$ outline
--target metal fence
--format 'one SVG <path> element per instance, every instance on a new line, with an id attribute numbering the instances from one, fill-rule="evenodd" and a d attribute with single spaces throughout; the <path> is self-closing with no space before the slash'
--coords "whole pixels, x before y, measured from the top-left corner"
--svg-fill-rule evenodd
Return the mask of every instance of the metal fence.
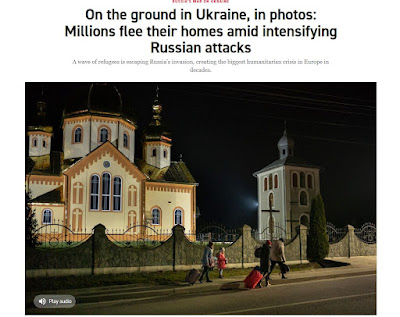
<path id="1" fill-rule="evenodd" d="M 37 247 L 42 248 L 64 248 L 73 247 L 78 245 L 86 241 L 93 234 L 93 230 L 88 231 L 87 232 L 85 228 L 82 232 L 74 232 L 71 230 L 71 226 L 67 226 L 62 223 L 64 222 L 56 221 L 58 222 L 43 225 L 34 232 L 37 236 L 37 240 L 38 244 Z"/>
<path id="2" fill-rule="evenodd" d="M 117 245 L 123 247 L 155 247 L 159 245 L 163 242 L 167 240 L 172 234 L 172 229 L 155 229 L 149 226 L 143 225 L 137 225 L 131 227 L 124 231 L 120 229 L 112 230 L 106 229 L 106 235 L 109 239 Z"/>
<path id="3" fill-rule="evenodd" d="M 252 229 L 252 235 L 255 240 L 263 241 L 268 240 L 277 240 L 282 238 L 283 239 L 287 242 L 291 241 L 293 237 L 292 237 L 291 233 L 286 232 L 285 228 L 281 225 L 281 224 L 277 223 L 272 227 L 273 228 L 267 227 L 260 232 L 256 229 Z"/>
<path id="4" fill-rule="evenodd" d="M 195 241 L 202 243 L 206 243 L 209 241 L 216 243 L 227 244 L 231 244 L 237 240 L 241 234 L 241 230 L 237 229 L 228 229 L 224 227 L 217 225 L 206 225 L 196 231 L 196 233 L 192 234 L 192 241 L 195 235 Z M 190 236 L 190 233 L 188 234 L 185 233 L 185 235 Z"/>
<path id="5" fill-rule="evenodd" d="M 366 223 L 360 228 L 355 228 L 354 232 L 357 237 L 358 238 L 362 241 L 368 244 L 375 244 L 376 242 L 376 228 L 375 224 L 371 223 Z"/>
<path id="6" fill-rule="evenodd" d="M 328 222 L 326 228 L 328 236 L 329 242 L 331 244 L 339 242 L 347 233 L 347 227 L 343 228 L 336 228 L 332 223 Z"/>

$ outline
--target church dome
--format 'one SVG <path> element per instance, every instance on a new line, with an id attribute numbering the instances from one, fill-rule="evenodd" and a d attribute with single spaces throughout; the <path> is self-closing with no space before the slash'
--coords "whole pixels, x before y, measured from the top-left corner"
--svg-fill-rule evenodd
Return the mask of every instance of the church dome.
<path id="1" fill-rule="evenodd" d="M 124 105 L 121 95 L 115 85 L 107 83 L 93 83 L 88 86 L 80 87 L 71 92 L 70 100 L 66 106 L 65 111 L 66 116 L 73 116 L 80 115 L 86 112 L 87 113 L 111 116 L 124 117 L 130 121 L 135 122 L 135 116 L 130 106 L 129 108 Z"/>

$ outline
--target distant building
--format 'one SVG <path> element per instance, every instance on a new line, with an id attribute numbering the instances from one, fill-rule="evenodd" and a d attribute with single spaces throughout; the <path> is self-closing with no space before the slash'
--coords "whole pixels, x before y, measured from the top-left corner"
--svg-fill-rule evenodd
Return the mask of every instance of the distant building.
<path id="1" fill-rule="evenodd" d="M 295 144 L 294 139 L 287 135 L 286 128 L 277 145 L 279 152 L 279 159 L 275 161 L 253 174 L 257 179 L 258 203 L 258 231 L 262 239 L 269 239 L 271 235 L 271 227 L 273 231 L 273 237 L 281 237 L 285 238 L 292 237 L 296 234 L 296 227 L 302 224 L 309 227 L 311 201 L 320 191 L 320 178 L 319 176 L 320 168 L 305 162 L 295 156 L 294 148 Z"/>
<path id="2" fill-rule="evenodd" d="M 152 107 L 153 115 L 152 121 L 143 133 L 143 158 L 137 158 L 135 151 L 135 135 L 137 127 L 135 118 L 125 112 L 121 96 L 115 86 L 106 84 L 91 84 L 75 109 L 65 109 L 62 120 L 62 152 L 51 151 L 53 128 L 46 120 L 46 102 L 40 100 L 37 104 L 37 113 L 32 119 L 35 123 L 28 127 L 28 148 L 29 158 L 27 162 L 26 189 L 31 195 L 32 201 L 31 206 L 35 211 L 39 226 L 60 222 L 75 232 L 89 231 L 100 222 L 108 229 L 123 232 L 139 233 L 140 227 L 146 225 L 152 228 L 170 229 L 179 223 L 192 233 L 196 231 L 196 189 L 198 185 L 183 161 L 171 161 L 172 141 L 171 135 L 162 123 L 161 113 L 162 107 L 158 100 L 158 91 Z"/>

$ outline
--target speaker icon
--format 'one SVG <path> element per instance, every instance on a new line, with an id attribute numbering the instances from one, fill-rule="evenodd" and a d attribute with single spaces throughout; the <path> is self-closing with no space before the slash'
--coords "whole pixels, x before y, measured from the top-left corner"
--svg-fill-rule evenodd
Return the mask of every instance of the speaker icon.
<path id="1" fill-rule="evenodd" d="M 39 303 L 43 305 L 47 304 L 46 303 L 46 299 L 44 298 L 42 298 L 38 300 Z"/>

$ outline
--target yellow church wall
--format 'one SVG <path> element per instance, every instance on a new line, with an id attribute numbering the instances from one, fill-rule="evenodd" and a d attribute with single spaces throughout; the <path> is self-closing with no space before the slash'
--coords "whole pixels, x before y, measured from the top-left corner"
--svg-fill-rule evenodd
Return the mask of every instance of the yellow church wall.
<path id="1" fill-rule="evenodd" d="M 175 225 L 174 220 L 174 211 L 179 208 L 183 213 L 182 220 L 182 224 L 186 233 L 192 233 L 194 230 L 193 221 L 194 223 L 194 207 L 193 195 L 194 185 L 186 185 L 168 184 L 148 182 L 146 185 L 146 207 L 145 205 L 147 224 L 156 230 L 158 229 L 169 230 Z M 153 208 L 159 208 L 161 212 L 161 216 L 160 225 L 151 225 L 151 214 Z"/>
<path id="2" fill-rule="evenodd" d="M 124 232 L 131 225 L 128 221 L 128 213 L 133 210 L 136 214 L 136 224 L 140 224 L 142 200 L 141 198 L 143 190 L 141 185 L 142 181 L 135 177 L 113 156 L 109 152 L 105 152 L 99 157 L 90 163 L 82 170 L 71 177 L 68 183 L 69 198 L 68 205 L 68 213 L 69 223 L 75 221 L 75 228 L 80 227 L 76 224 L 79 220 L 81 210 L 82 212 L 82 228 L 86 228 L 86 230 L 90 230 L 100 223 L 103 224 L 111 233 L 111 230 Z M 99 195 L 99 210 L 90 210 L 90 193 L 91 177 L 96 174 L 100 177 L 100 194 L 101 188 L 102 174 L 106 172 L 111 174 L 111 181 L 110 211 L 101 211 L 101 195 Z M 113 178 L 119 176 L 122 180 L 121 211 L 113 211 L 112 197 L 113 193 Z M 130 186 L 136 186 L 136 206 L 129 206 L 128 203 L 134 204 L 134 198 L 128 199 L 129 190 Z M 82 197 L 77 194 L 77 190 L 74 186 L 82 186 Z M 109 167 L 103 166 L 106 161 L 110 163 Z"/>

